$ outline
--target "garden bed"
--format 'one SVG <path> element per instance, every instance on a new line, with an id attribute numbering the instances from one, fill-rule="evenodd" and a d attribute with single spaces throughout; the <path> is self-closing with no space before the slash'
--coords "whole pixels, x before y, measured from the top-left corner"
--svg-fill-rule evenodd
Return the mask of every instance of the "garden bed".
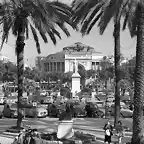
<path id="1" fill-rule="evenodd" d="M 11 133 L 19 133 L 24 130 L 25 130 L 23 127 L 19 128 L 15 127 L 17 126 L 13 126 L 9 128 L 5 131 Z"/>
<path id="2" fill-rule="evenodd" d="M 82 132 L 77 131 L 75 132 L 73 137 L 69 139 L 57 139 L 57 135 L 56 132 L 52 133 L 40 133 L 40 137 L 35 136 L 31 139 L 29 144 L 96 144 L 96 140 L 95 136 L 90 134 L 86 134 Z M 18 144 L 18 141 L 16 141 L 12 144 Z"/>

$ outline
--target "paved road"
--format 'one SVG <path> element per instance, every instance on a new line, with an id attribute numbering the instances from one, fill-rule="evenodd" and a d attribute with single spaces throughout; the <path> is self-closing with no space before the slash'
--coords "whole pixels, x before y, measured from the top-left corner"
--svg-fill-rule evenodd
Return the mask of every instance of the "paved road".
<path id="1" fill-rule="evenodd" d="M 58 119 L 56 118 L 50 118 L 46 117 L 48 118 L 35 119 L 37 118 L 30 118 L 23 120 L 24 125 L 28 125 L 34 128 L 36 128 L 43 131 L 46 130 L 55 129 L 55 130 L 57 129 Z M 107 120 L 103 119 L 85 119 L 81 118 L 83 119 L 74 119 L 74 129 L 79 130 L 88 131 L 90 132 L 94 132 L 95 130 L 95 129 L 99 128 L 103 129 L 102 128 Z M 2 119 L 0 119 L 0 132 L 2 132 L 9 127 L 15 125 L 16 123 L 16 119 L 12 119 L 4 118 Z M 125 120 L 124 123 L 128 124 L 130 127 L 131 123 L 130 122 Z M 102 131 L 101 133 L 103 133 Z"/>

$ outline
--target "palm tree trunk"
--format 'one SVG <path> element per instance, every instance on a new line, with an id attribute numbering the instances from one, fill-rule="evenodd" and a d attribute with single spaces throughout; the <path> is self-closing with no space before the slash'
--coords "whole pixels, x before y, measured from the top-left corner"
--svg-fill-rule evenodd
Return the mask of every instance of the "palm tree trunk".
<path id="1" fill-rule="evenodd" d="M 22 103 L 23 87 L 24 67 L 24 45 L 25 47 L 24 39 L 25 41 L 24 30 L 22 23 L 20 29 L 19 27 L 18 35 L 16 43 L 16 47 L 17 59 L 18 77 L 18 101 L 17 105 L 18 111 L 17 128 L 20 128 L 21 126 L 23 116 L 22 112 L 23 113 Z"/>
<path id="2" fill-rule="evenodd" d="M 143 107 L 142 109 L 143 105 L 144 87 L 144 8 L 143 6 L 139 6 L 139 22 L 137 28 L 137 40 L 136 57 L 136 62 L 135 79 L 135 84 L 134 101 L 134 105 L 133 122 L 133 131 L 132 140 L 132 144 L 140 144 L 144 143 L 142 130 L 143 126 Z"/>
<path id="3" fill-rule="evenodd" d="M 120 21 L 117 23 L 115 23 L 114 28 L 114 41 L 115 47 L 114 47 L 115 63 L 115 116 L 114 125 L 117 126 L 120 115 L 120 91 L 118 85 L 120 78 L 120 72 L 119 74 L 120 70 L 120 55 L 121 57 L 120 50 Z"/>

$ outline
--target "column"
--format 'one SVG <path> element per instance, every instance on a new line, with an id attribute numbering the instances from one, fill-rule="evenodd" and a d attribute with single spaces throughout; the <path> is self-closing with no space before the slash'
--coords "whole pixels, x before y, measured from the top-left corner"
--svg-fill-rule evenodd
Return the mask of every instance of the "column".
<path id="1" fill-rule="evenodd" d="M 49 73 L 49 63 L 47 63 L 47 69 Z"/>
<path id="2" fill-rule="evenodd" d="M 62 62 L 60 62 L 60 70 L 62 73 Z"/>
<path id="3" fill-rule="evenodd" d="M 54 71 L 54 62 L 52 62 L 52 71 Z"/>
<path id="4" fill-rule="evenodd" d="M 56 73 L 57 71 L 57 61 L 56 63 Z"/>
<path id="5" fill-rule="evenodd" d="M 50 65 L 50 61 L 49 64 L 49 73 L 51 70 Z"/>

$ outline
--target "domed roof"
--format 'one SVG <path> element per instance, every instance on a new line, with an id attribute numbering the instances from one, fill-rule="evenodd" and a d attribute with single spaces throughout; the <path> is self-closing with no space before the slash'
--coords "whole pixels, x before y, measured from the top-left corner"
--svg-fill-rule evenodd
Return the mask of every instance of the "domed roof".
<path id="1" fill-rule="evenodd" d="M 91 47 L 80 42 L 78 42 L 74 43 L 74 44 L 63 48 L 63 51 L 76 52 L 94 52 L 94 48 Z"/>
<path id="2" fill-rule="evenodd" d="M 65 52 L 63 51 L 59 52 L 56 52 L 58 53 L 48 55 L 45 59 L 44 61 L 48 61 L 46 60 L 51 61 L 60 61 L 58 62 L 63 61 L 64 61 L 65 57 Z"/>

